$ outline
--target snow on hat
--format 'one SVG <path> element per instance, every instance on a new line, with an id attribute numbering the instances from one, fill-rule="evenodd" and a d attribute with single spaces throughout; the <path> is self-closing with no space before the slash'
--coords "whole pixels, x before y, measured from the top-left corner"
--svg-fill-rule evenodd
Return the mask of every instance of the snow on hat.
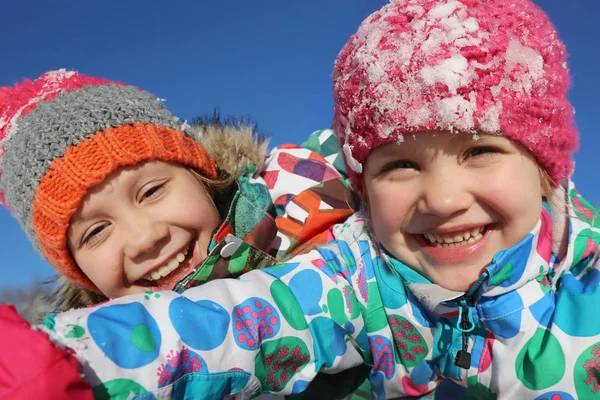
<path id="1" fill-rule="evenodd" d="M 373 149 L 382 144 L 405 141 L 404 135 L 425 131 L 440 131 L 500 134 L 526 147 L 557 185 L 571 173 L 573 167 L 572 154 L 578 146 L 578 134 L 573 123 L 573 109 L 566 97 L 570 84 L 565 48 L 547 15 L 529 0 L 394 0 L 366 19 L 340 52 L 333 71 L 335 109 L 334 130 L 341 143 L 351 180 L 357 189 L 361 190 L 363 165 Z"/>
<path id="2" fill-rule="evenodd" d="M 46 73 L 34 81 L 27 80 L 12 87 L 0 87 L 0 202 L 9 207 L 34 245 L 57 271 L 81 287 L 100 292 L 76 265 L 67 247 L 67 231 L 70 221 L 86 192 L 119 167 L 151 160 L 159 160 L 175 162 L 194 168 L 208 178 L 215 179 L 217 175 L 215 163 L 205 150 L 186 133 L 186 125 L 172 115 L 156 97 L 137 88 L 99 78 L 88 77 L 72 71 L 60 70 Z"/>

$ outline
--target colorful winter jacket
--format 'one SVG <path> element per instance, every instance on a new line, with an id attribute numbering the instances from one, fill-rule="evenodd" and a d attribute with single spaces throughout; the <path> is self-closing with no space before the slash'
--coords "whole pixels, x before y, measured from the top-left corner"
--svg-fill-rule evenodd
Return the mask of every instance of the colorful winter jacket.
<path id="1" fill-rule="evenodd" d="M 478 281 L 465 293 L 445 290 L 388 255 L 371 237 L 359 213 L 331 230 L 334 240 L 324 247 L 270 268 L 250 272 L 237 279 L 217 280 L 182 293 L 164 292 L 152 296 L 132 295 L 98 306 L 57 315 L 45 325 L 84 362 L 86 376 L 100 398 L 121 398 L 134 393 L 139 399 L 188 398 L 249 398 L 261 392 L 294 393 L 303 391 L 319 371 L 337 372 L 366 362 L 371 368 L 370 378 L 374 399 L 428 397 L 443 379 L 452 379 L 467 388 L 468 397 L 480 399 L 594 399 L 600 388 L 600 321 L 592 312 L 600 302 L 600 273 L 596 253 L 600 240 L 600 232 L 594 224 L 596 212 L 569 184 L 567 204 L 553 218 L 545 207 L 536 226 L 520 243 L 497 253 Z M 562 259 L 553 254 L 552 248 L 566 248 Z M 560 220 L 567 223 L 564 238 L 562 232 Z"/>

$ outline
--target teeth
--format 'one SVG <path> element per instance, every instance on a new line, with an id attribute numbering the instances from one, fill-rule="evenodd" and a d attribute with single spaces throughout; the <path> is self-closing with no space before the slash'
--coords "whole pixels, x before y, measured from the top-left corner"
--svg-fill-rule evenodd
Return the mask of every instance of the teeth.
<path id="1" fill-rule="evenodd" d="M 467 244 L 473 243 L 481 239 L 486 226 L 481 226 L 481 227 L 466 231 L 449 235 L 444 235 L 429 233 L 424 234 L 425 238 L 429 241 L 429 243 L 437 247 L 448 248 L 452 248 Z"/>
<path id="2" fill-rule="evenodd" d="M 186 250 L 177 254 L 174 259 L 170 260 L 166 265 L 161 267 L 157 270 L 143 277 L 148 280 L 157 280 L 161 278 L 165 277 L 178 268 L 181 262 L 183 262 L 188 251 L 188 248 Z"/>

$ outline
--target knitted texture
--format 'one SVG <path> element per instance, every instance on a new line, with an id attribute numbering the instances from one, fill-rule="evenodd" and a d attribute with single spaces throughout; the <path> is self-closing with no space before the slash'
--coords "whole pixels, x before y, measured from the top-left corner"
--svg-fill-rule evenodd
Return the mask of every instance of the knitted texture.
<path id="1" fill-rule="evenodd" d="M 570 83 L 564 47 L 546 14 L 529 0 L 396 0 L 369 16 L 345 45 L 336 61 L 333 74 L 335 107 L 334 130 L 342 145 L 351 180 L 357 189 L 361 190 L 363 165 L 374 148 L 385 143 L 400 143 L 423 131 L 443 131 L 470 133 L 476 138 L 478 133 L 501 134 L 527 148 L 557 185 L 572 172 L 572 154 L 578 146 L 578 135 L 573 123 L 573 110 L 566 97 Z"/>
<path id="2" fill-rule="evenodd" d="M 98 292 L 96 288 L 76 265 L 68 250 L 66 233 L 71 219 L 88 190 L 99 183 L 112 172 L 120 167 L 152 160 L 169 161 L 192 167 L 208 178 L 218 178 L 215 163 L 205 150 L 185 132 L 185 124 L 171 114 L 155 96 L 133 87 L 62 70 L 47 73 L 34 81 L 27 81 L 12 88 L 0 88 L 0 199 L 9 207 L 34 245 L 59 272 L 80 286 Z"/>

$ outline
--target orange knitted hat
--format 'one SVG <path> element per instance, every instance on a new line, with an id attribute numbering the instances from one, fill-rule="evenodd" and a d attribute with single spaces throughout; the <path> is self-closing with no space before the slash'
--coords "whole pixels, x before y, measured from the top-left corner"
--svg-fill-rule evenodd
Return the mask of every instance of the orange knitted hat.
<path id="1" fill-rule="evenodd" d="M 118 168 L 152 160 L 160 160 L 179 163 L 193 168 L 208 178 L 216 179 L 218 175 L 214 161 L 203 147 L 186 133 L 186 124 L 173 116 L 155 96 L 131 86 L 60 70 L 46 73 L 33 82 L 29 80 L 10 88 L 0 88 L 0 201 L 10 208 L 34 244 L 57 271 L 81 287 L 99 293 L 98 289 L 76 265 L 67 247 L 67 231 L 71 217 L 75 214 L 82 199 L 89 190 Z"/>

